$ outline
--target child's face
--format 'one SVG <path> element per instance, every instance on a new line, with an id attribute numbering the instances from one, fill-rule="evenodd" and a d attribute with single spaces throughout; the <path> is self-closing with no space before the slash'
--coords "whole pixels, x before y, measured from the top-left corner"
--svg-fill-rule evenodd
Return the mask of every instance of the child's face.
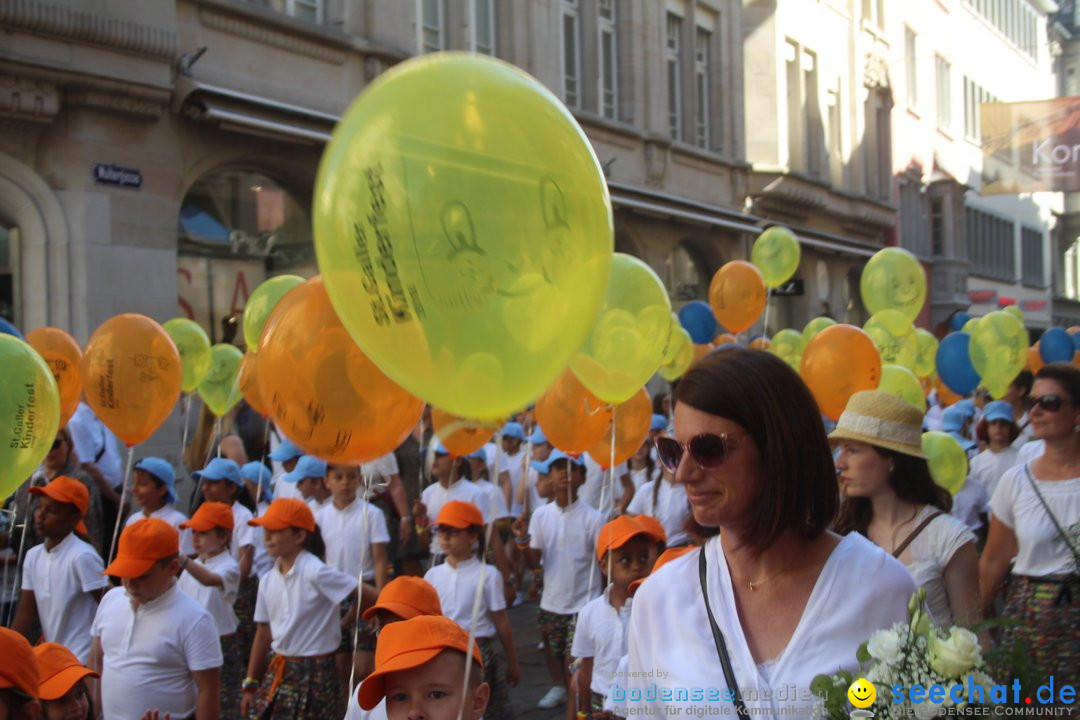
<path id="1" fill-rule="evenodd" d="M 615 550 L 606 554 L 601 562 L 601 571 L 607 574 L 610 561 L 611 582 L 625 591 L 632 581 L 645 577 L 651 568 L 650 561 L 650 546 L 654 545 L 644 535 L 633 538 Z"/>
<path id="2" fill-rule="evenodd" d="M 259 497 L 259 484 L 245 478 L 244 482 L 246 488 L 251 496 L 252 500 Z"/>
<path id="3" fill-rule="evenodd" d="M 433 478 L 439 481 L 449 480 L 453 465 L 452 457 L 448 454 L 435 453 L 433 459 L 431 473 Z"/>
<path id="4" fill-rule="evenodd" d="M 532 446 L 532 460 L 539 462 L 546 461 L 552 450 L 552 446 L 546 443 L 540 443 Z"/>
<path id="5" fill-rule="evenodd" d="M 43 720 L 83 720 L 88 716 L 89 706 L 89 696 L 84 680 L 79 680 L 69 690 L 66 694 L 55 700 L 42 702 Z"/>
<path id="6" fill-rule="evenodd" d="M 511 437 L 502 437 L 502 449 L 508 454 L 513 455 L 517 453 L 520 447 L 522 441 L 520 439 Z"/>
<path id="7" fill-rule="evenodd" d="M 292 528 L 286 528 L 281 530 L 272 530 L 264 529 L 264 546 L 269 556 L 276 558 L 293 556 L 302 549 L 307 535 L 305 531 Z"/>
<path id="8" fill-rule="evenodd" d="M 206 500 L 212 502 L 218 502 L 232 505 L 235 485 L 225 480 L 216 480 L 204 479 L 202 485 L 202 491 Z"/>
<path id="9" fill-rule="evenodd" d="M 487 479 L 487 468 L 486 461 L 481 458 L 469 458 L 471 477 L 475 480 Z"/>
<path id="10" fill-rule="evenodd" d="M 139 506 L 152 512 L 164 506 L 168 492 L 166 485 L 144 470 L 135 470 L 132 491 L 134 499 Z"/>
<path id="11" fill-rule="evenodd" d="M 230 535 L 229 531 L 222 528 L 215 528 L 208 531 L 193 531 L 192 536 L 193 546 L 197 553 L 202 554 L 212 554 L 217 552 L 223 548 L 229 539 Z"/>
<path id="12" fill-rule="evenodd" d="M 538 475 L 536 484 L 536 488 L 538 496 L 543 499 L 551 499 L 553 496 L 550 478 L 548 475 Z"/>
<path id="13" fill-rule="evenodd" d="M 421 717 L 425 720 L 457 720 L 462 698 L 466 658 L 462 652 L 454 650 L 445 650 L 431 660 L 418 668 L 388 674 L 385 679 L 385 700 L 388 720 L 408 720 Z M 465 692 L 463 720 L 480 720 L 483 716 L 487 705 L 490 689 L 486 683 L 476 681 L 477 669 L 473 666 L 470 676 L 470 688 Z"/>
<path id="14" fill-rule="evenodd" d="M 74 530 L 80 519 L 78 511 L 72 504 L 59 502 L 47 496 L 39 496 L 33 518 L 33 524 L 37 534 L 50 539 L 62 539 Z"/>
<path id="15" fill-rule="evenodd" d="M 322 478 L 310 478 L 304 478 L 298 481 L 297 487 L 303 499 L 308 500 L 316 497 L 319 493 L 320 488 L 325 488 L 325 484 Z"/>
<path id="16" fill-rule="evenodd" d="M 585 474 L 584 469 L 565 460 L 561 460 L 552 464 L 548 476 L 555 499 L 564 499 L 568 497 L 568 490 L 570 499 L 577 498 L 577 491 L 585 481 Z"/>
<path id="17" fill-rule="evenodd" d="M 458 559 L 466 559 L 471 556 L 473 545 L 478 539 L 476 533 L 469 529 L 462 529 L 439 526 L 437 530 L 437 535 L 441 552 L 445 555 Z"/>
<path id="18" fill-rule="evenodd" d="M 299 457 L 296 457 L 282 462 L 282 467 L 285 472 L 292 472 L 295 468 L 299 461 Z"/>
<path id="19" fill-rule="evenodd" d="M 157 562 L 142 576 L 135 578 L 126 578 L 122 579 L 123 586 L 131 597 L 139 604 L 144 604 L 156 599 L 166 592 L 173 584 L 179 569 L 179 560 L 174 558 L 166 562 Z"/>
<path id="20" fill-rule="evenodd" d="M 328 470 L 326 485 L 330 492 L 336 500 L 350 503 L 356 499 L 359 486 L 361 481 L 359 470 L 356 466 L 331 466 Z"/>

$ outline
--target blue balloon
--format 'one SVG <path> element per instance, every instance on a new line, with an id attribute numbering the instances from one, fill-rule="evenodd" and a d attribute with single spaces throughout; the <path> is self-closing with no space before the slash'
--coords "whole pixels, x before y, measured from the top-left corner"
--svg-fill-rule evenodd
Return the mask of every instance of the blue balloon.
<path id="1" fill-rule="evenodd" d="M 718 333 L 719 325 L 709 304 L 702 301 L 693 301 L 683 306 L 678 312 L 679 321 L 686 330 L 695 344 L 704 344 L 712 342 Z"/>
<path id="2" fill-rule="evenodd" d="M 1075 352 L 1080 352 L 1080 332 L 1070 335 L 1074 343 L 1074 348 Z"/>
<path id="3" fill-rule="evenodd" d="M 1039 351 L 1044 363 L 1063 362 L 1071 361 L 1076 350 L 1073 337 L 1069 335 L 1065 329 L 1058 327 L 1054 327 L 1044 332 L 1039 340 Z"/>
<path id="4" fill-rule="evenodd" d="M 8 321 L 6 318 L 0 317 L 0 333 L 7 334 L 17 337 L 21 340 L 26 341 L 24 336 L 15 325 Z"/>
<path id="5" fill-rule="evenodd" d="M 936 355 L 936 363 L 938 375 L 944 384 L 955 393 L 964 396 L 974 391 L 978 385 L 980 378 L 971 361 L 969 354 L 969 347 L 970 335 L 965 332 L 951 332 L 940 342 Z"/>
<path id="6" fill-rule="evenodd" d="M 950 318 L 950 330 L 956 332 L 961 331 L 968 321 L 972 319 L 973 316 L 969 313 L 965 312 L 957 312 Z"/>

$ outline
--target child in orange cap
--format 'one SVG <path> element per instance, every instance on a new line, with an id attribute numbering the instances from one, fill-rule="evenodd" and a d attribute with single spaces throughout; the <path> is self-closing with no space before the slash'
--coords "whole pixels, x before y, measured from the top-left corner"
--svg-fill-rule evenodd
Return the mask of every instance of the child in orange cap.
<path id="1" fill-rule="evenodd" d="M 375 671 L 363 681 L 358 692 L 360 707 L 371 710 L 385 697 L 388 720 L 405 720 L 412 717 L 421 717 L 428 720 L 480 720 L 484 715 L 491 689 L 483 679 L 483 664 L 478 648 L 473 645 L 471 659 L 466 655 L 468 648 L 468 635 L 458 624 L 446 617 L 434 616 L 420 616 L 385 627 L 380 633 L 376 648 Z"/>
<path id="2" fill-rule="evenodd" d="M 108 591 L 100 603 L 91 631 L 93 642 L 89 666 L 101 673 L 100 698 L 104 718 L 141 718 L 148 710 L 177 717 L 218 717 L 222 657 L 217 627 L 207 610 L 175 586 L 181 567 L 178 530 L 162 518 L 150 517 L 126 526 L 119 539 L 117 555 L 104 573 L 121 578 L 123 585 Z"/>
<path id="3" fill-rule="evenodd" d="M 234 533 L 235 511 L 229 504 L 218 502 L 204 502 L 188 521 L 181 523 L 180 528 L 191 530 L 194 548 L 198 554 L 197 560 L 180 556 L 183 572 L 178 581 L 178 588 L 207 609 L 215 621 L 221 644 L 223 659 L 221 690 L 221 717 L 234 717 L 238 716 L 246 650 L 238 634 L 239 621 L 234 609 L 240 585 L 241 570 L 237 559 L 231 554 L 229 545 Z"/>
<path id="4" fill-rule="evenodd" d="M 263 529 L 265 550 L 276 560 L 275 567 L 260 580 L 254 616 L 257 628 L 243 685 L 242 716 L 282 718 L 311 717 L 341 718 L 345 709 L 345 692 L 335 662 L 335 653 L 340 644 L 343 625 L 350 627 L 355 617 L 340 618 L 339 606 L 357 591 L 357 579 L 324 563 L 321 557 L 325 550 L 313 513 L 305 501 L 295 498 L 279 499 L 268 507 L 265 513 L 248 523 Z"/>
<path id="5" fill-rule="evenodd" d="M 90 631 L 99 601 L 109 582 L 102 574 L 103 563 L 98 551 L 75 534 L 86 532 L 82 519 L 89 507 L 90 499 L 88 491 L 81 481 L 61 475 L 43 487 L 31 487 L 29 492 L 38 496 L 33 523 L 45 542 L 28 550 L 24 563 L 21 595 L 13 629 L 28 637 L 39 624 L 45 641 L 62 643 L 83 660 L 88 659 L 91 646 Z"/>
<path id="6" fill-rule="evenodd" d="M 36 720 L 40 718 L 41 708 L 38 702 L 40 678 L 37 663 L 31 647 L 24 637 L 12 630 L 0 627 L 0 658 L 4 658 L 0 665 L 0 717 L 12 720 Z"/>
<path id="7" fill-rule="evenodd" d="M 650 546 L 650 552 L 649 567 L 653 567 L 659 556 L 667 550 L 667 533 L 665 527 L 654 517 L 644 514 L 631 516 L 636 520 L 649 532 L 652 537 L 657 538 Z M 687 544 L 682 547 L 689 547 Z"/>
<path id="8" fill-rule="evenodd" d="M 514 716 L 507 688 L 517 686 L 520 675 L 510 622 L 506 612 L 506 601 L 500 574 L 495 567 L 482 562 L 476 553 L 484 537 L 484 519 L 480 509 L 471 503 L 455 500 L 447 503 L 441 508 L 434 525 L 442 554 L 446 556 L 446 563 L 432 567 L 424 577 L 438 592 L 443 614 L 455 621 L 467 631 L 472 630 L 484 661 L 485 679 L 492 689 L 485 717 L 489 720 L 502 720 Z M 497 632 L 507 659 L 505 680 L 498 672 L 493 638 Z M 477 586 L 483 584 L 479 609 L 474 613 L 474 600 Z"/>
<path id="9" fill-rule="evenodd" d="M 86 667 L 64 646 L 56 643 L 43 643 L 33 648 L 37 663 L 40 677 L 39 697 L 42 702 L 44 720 L 93 720 L 96 716 L 85 679 L 100 677 L 97 673 Z"/>
<path id="10" fill-rule="evenodd" d="M 629 585 L 649 573 L 651 552 L 659 536 L 631 517 L 622 515 L 604 525 L 597 540 L 596 554 L 603 573 L 609 577 L 609 584 L 603 595 L 592 600 L 580 611 L 575 629 L 571 654 L 581 662 L 577 673 L 578 709 L 590 715 L 601 711 L 619 659 L 628 652 L 627 633 L 631 607 Z"/>

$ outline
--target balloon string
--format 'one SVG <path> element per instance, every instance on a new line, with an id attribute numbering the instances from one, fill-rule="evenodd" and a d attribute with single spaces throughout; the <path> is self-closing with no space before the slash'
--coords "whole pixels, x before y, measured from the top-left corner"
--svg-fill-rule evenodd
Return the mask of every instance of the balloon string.
<path id="1" fill-rule="evenodd" d="M 216 447 L 216 457 L 221 457 L 220 442 L 222 427 L 222 416 L 216 416 L 210 445 L 207 452 L 206 458 L 203 464 L 204 467 L 209 464 L 211 458 L 215 456 L 215 445 Z M 199 498 L 204 477 L 200 474 L 194 494 L 194 502 L 197 503 Z"/>
<path id="2" fill-rule="evenodd" d="M 191 470 L 186 467 L 185 454 L 189 430 L 191 399 L 191 393 L 185 393 L 182 404 L 181 411 L 183 428 L 181 445 L 180 450 L 180 463 L 185 472 Z"/>
<path id="3" fill-rule="evenodd" d="M 134 459 L 134 446 L 128 445 L 128 452 L 119 505 L 108 557 L 106 565 L 111 564 L 117 544 L 120 533 L 122 519 L 125 519 L 125 512 Z"/>
<path id="4" fill-rule="evenodd" d="M 368 545 L 369 534 L 368 529 L 368 503 L 367 499 L 370 493 L 372 484 L 372 475 L 369 468 L 361 465 L 360 469 L 363 475 L 363 483 L 364 491 L 363 496 L 355 501 L 362 503 L 361 534 L 359 566 L 357 581 L 357 613 L 354 622 L 351 665 L 348 688 L 349 693 L 353 693 L 356 674 L 356 660 L 360 629 L 362 621 L 360 609 L 362 604 L 364 583 L 363 578 L 366 561 L 366 552 Z"/>
<path id="5" fill-rule="evenodd" d="M 263 489 L 263 484 L 261 480 L 262 473 L 267 470 L 265 466 L 266 452 L 269 443 L 270 427 L 270 421 L 264 422 L 264 432 L 261 455 L 259 462 L 260 466 L 259 475 L 257 479 L 258 486 L 257 486 L 255 502 L 256 506 L 256 513 L 258 510 L 258 506 L 261 500 Z"/>
<path id="6" fill-rule="evenodd" d="M 766 301 L 763 322 L 762 335 L 768 340 L 770 336 L 768 329 L 768 324 L 771 302 L 771 289 L 766 288 Z"/>
<path id="7" fill-rule="evenodd" d="M 30 510 L 32 496 L 28 491 L 26 495 L 25 511 L 16 561 L 16 566 L 14 576 L 12 580 L 12 591 L 10 597 L 17 598 L 19 595 L 19 579 L 23 566 L 25 545 L 27 541 L 31 515 Z M 13 516 L 13 527 L 17 527 L 17 515 L 18 507 L 17 504 Z M 5 621 L 5 627 L 9 626 L 9 621 L 14 619 L 13 615 L 12 617 Z M 16 607 L 15 602 L 10 607 Z M 33 481 L 31 477 L 30 484 L 32 485 Z"/>

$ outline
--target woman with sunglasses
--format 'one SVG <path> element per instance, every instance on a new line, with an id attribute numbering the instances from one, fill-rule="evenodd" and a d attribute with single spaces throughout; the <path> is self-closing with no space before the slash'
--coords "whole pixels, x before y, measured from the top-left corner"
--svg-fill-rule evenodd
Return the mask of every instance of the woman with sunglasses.
<path id="1" fill-rule="evenodd" d="M 902 565 L 857 533 L 842 538 L 829 530 L 840 501 L 831 453 L 818 406 L 805 384 L 785 362 L 764 351 L 733 349 L 713 353 L 691 369 L 678 384 L 674 413 L 674 437 L 657 437 L 658 458 L 686 488 L 696 531 L 706 538 L 704 546 L 670 562 L 651 575 L 636 593 L 629 632 L 630 669 L 625 697 L 643 697 L 643 702 L 625 702 L 628 714 L 689 715 L 700 709 L 701 702 L 747 709 L 753 716 L 812 715 L 810 684 L 816 673 L 858 670 L 857 647 L 875 631 L 907 618 L 907 601 L 917 587 Z"/>
<path id="2" fill-rule="evenodd" d="M 957 518 L 949 514 L 953 503 L 948 491 L 934 482 L 921 447 L 923 412 L 897 397 L 883 391 L 865 391 L 853 394 L 830 439 L 841 448 L 835 464 L 843 500 L 834 529 L 841 534 L 860 533 L 905 564 L 915 581 L 926 590 L 928 608 L 935 621 L 946 628 L 955 623 L 968 628 L 978 622 L 977 559 L 974 534 Z"/>
<path id="3" fill-rule="evenodd" d="M 991 514 L 989 534 L 980 563 L 980 591 L 984 612 L 990 611 L 1007 575 L 1009 579 L 1003 616 L 1020 621 L 1005 628 L 1002 641 L 1022 643 L 1022 650 L 1035 660 L 1043 676 L 1068 677 L 1080 666 L 1080 481 L 1080 369 L 1057 362 L 1039 369 L 1033 386 L 1028 415 L 1033 436 L 1045 442 L 1044 453 L 1032 461 L 1012 468 L 1003 475 L 990 501 Z"/>

